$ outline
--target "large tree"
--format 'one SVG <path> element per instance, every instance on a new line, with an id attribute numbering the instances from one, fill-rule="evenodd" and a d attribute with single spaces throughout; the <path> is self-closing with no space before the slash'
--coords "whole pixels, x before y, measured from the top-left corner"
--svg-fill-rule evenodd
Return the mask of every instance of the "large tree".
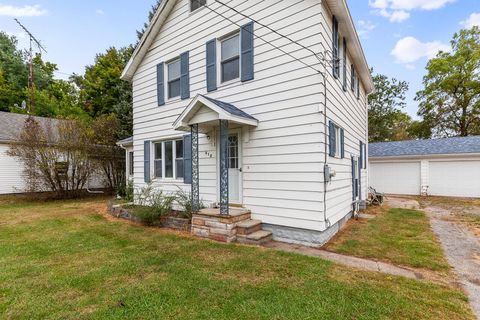
<path id="1" fill-rule="evenodd" d="M 480 30 L 477 26 L 469 30 L 462 30 L 454 35 L 451 44 L 452 48 L 451 52 L 441 52 L 427 63 L 427 75 L 423 78 L 424 90 L 418 92 L 416 98 L 420 103 L 418 114 L 431 124 L 435 136 L 464 136 L 480 134 Z"/>
<path id="2" fill-rule="evenodd" d="M 405 122 L 409 123 L 411 120 L 408 115 L 401 111 L 406 105 L 405 98 L 405 94 L 408 89 L 408 83 L 404 81 L 400 81 L 396 79 L 391 79 L 382 74 L 374 74 L 373 79 L 376 90 L 369 96 L 368 100 L 369 110 L 368 114 L 369 126 L 369 142 L 376 142 L 398 140 L 404 140 L 408 136 L 405 129 Z"/>

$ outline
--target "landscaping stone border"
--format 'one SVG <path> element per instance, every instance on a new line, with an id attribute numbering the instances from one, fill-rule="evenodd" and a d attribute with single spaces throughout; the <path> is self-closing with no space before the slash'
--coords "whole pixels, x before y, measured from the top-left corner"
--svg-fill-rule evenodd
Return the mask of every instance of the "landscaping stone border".
<path id="1" fill-rule="evenodd" d="M 191 220 L 189 219 L 169 216 L 163 218 L 159 221 L 158 225 L 155 226 L 168 228 L 176 230 L 190 232 L 191 230 Z M 128 209 L 124 208 L 122 204 L 114 204 L 110 201 L 108 204 L 108 212 L 114 217 L 131 221 L 137 223 L 141 223 L 140 219 L 134 215 L 130 213 Z M 132 205 L 132 203 L 128 203 L 127 205 Z"/>

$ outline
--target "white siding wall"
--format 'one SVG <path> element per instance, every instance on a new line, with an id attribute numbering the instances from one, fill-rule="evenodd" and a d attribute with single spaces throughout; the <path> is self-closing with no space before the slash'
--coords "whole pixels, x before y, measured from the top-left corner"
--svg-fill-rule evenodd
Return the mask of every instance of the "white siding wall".
<path id="1" fill-rule="evenodd" d="M 0 144 L 0 194 L 19 193 L 24 192 L 25 185 L 23 177 L 23 167 L 21 163 L 16 159 L 6 154 L 10 146 L 6 144 Z"/>
<path id="2" fill-rule="evenodd" d="M 254 41 L 255 80 L 244 83 L 237 81 L 224 85 L 207 95 L 233 104 L 259 120 L 259 127 L 250 130 L 249 141 L 243 144 L 243 204 L 252 211 L 254 217 L 268 223 L 317 230 L 325 230 L 323 207 L 323 166 L 325 146 L 323 104 L 324 98 L 322 76 L 256 37 Z M 198 94 L 206 94 L 205 45 L 208 40 L 221 37 L 239 28 L 235 25 L 205 8 L 193 13 L 189 13 L 189 0 L 178 0 L 146 56 L 135 73 L 133 81 L 134 121 L 135 183 L 137 188 L 144 184 L 143 151 L 143 140 L 159 141 L 182 135 L 172 129 L 172 124 L 191 100 L 167 100 L 166 105 L 158 107 L 156 93 L 156 65 L 176 57 L 184 51 L 190 50 L 190 74 L 191 98 Z M 342 91 L 340 81 L 333 80 L 329 74 L 327 98 L 327 116 L 345 128 L 346 159 L 329 159 L 337 173 L 337 177 L 328 187 L 328 215 L 332 224 L 351 211 L 351 179 L 350 154 L 359 155 L 359 139 L 366 141 L 366 113 L 363 90 L 361 100 L 357 100 L 350 90 L 346 93 Z M 330 17 L 326 18 L 320 1 L 257 1 L 231 0 L 229 5 L 309 47 L 317 53 L 331 47 Z M 204 136 L 200 140 L 200 192 L 203 199 L 209 201 L 217 201 L 216 148 L 213 139 L 209 141 Z M 308 52 L 256 24 L 254 33 L 316 68 L 321 69 L 319 61 Z M 217 3 L 209 0 L 209 6 L 242 25 L 249 21 Z M 154 181 L 156 185 L 166 190 L 176 190 L 176 185 L 189 189 L 179 181 Z"/>

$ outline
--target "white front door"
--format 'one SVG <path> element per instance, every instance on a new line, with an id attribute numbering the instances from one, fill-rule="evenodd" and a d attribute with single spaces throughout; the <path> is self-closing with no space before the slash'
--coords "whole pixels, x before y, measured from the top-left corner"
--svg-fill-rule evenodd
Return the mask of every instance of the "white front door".
<path id="1" fill-rule="evenodd" d="M 241 204 L 241 141 L 240 130 L 232 130 L 228 136 L 228 155 L 229 187 L 229 202 L 235 204 Z"/>

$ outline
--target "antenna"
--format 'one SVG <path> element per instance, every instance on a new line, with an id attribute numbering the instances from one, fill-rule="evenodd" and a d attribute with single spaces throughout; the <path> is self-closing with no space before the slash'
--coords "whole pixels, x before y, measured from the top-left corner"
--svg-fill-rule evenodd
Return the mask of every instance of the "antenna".
<path id="1" fill-rule="evenodd" d="M 14 18 L 18 25 L 28 34 L 30 39 L 29 56 L 29 71 L 28 86 L 30 93 L 30 103 L 29 114 L 33 114 L 35 107 L 35 86 L 34 79 L 33 58 L 33 50 L 32 45 L 33 41 L 37 45 L 40 56 L 43 50 L 46 54 L 48 52 L 41 44 L 33 35 L 18 19 Z"/>

